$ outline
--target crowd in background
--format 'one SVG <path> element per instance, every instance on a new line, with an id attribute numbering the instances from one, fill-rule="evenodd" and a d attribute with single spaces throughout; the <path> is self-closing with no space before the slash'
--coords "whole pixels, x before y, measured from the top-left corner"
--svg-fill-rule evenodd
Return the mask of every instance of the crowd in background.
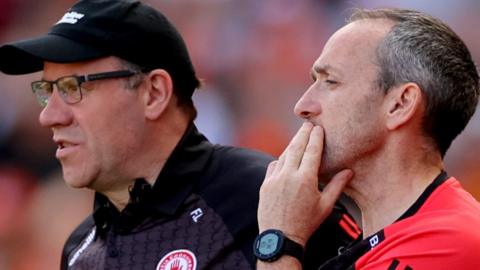
<path id="1" fill-rule="evenodd" d="M 310 69 L 328 36 L 344 23 L 352 7 L 374 7 L 391 6 L 418 9 L 440 18 L 450 25 L 461 37 L 470 49 L 476 62 L 480 62 L 480 32 L 476 27 L 480 22 L 480 1 L 476 0 L 405 0 L 399 1 L 383 0 L 150 0 L 147 2 L 159 9 L 175 24 L 185 39 L 198 74 L 203 79 L 203 86 L 194 96 L 199 114 L 196 123 L 212 142 L 255 148 L 276 155 L 282 151 L 302 121 L 293 115 L 294 104 L 311 82 Z M 58 269 L 61 248 L 68 234 L 92 209 L 92 192 L 85 190 L 72 190 L 63 183 L 59 164 L 54 157 L 56 147 L 50 131 L 40 126 L 37 121 L 40 110 L 30 89 L 30 81 L 40 78 L 41 73 L 23 76 L 7 76 L 0 73 L 0 270 L 47 269 Z M 0 0 L 0 43 L 41 35 L 62 16 L 74 0 Z M 447 171 L 460 179 L 463 185 L 480 201 L 480 113 L 476 113 L 465 131 L 453 144 L 446 157 Z"/>

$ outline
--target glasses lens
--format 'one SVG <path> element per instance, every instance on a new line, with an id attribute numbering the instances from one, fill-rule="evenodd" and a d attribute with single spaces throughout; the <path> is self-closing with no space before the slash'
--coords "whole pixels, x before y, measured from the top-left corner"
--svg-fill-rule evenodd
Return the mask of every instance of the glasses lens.
<path id="1" fill-rule="evenodd" d="M 52 93 L 52 87 L 51 83 L 43 81 L 36 81 L 31 84 L 33 93 L 34 93 L 37 99 L 37 100 L 42 107 L 46 106 L 50 97 Z"/>
<path id="2" fill-rule="evenodd" d="M 81 96 L 80 87 L 78 81 L 76 77 L 65 77 L 58 80 L 57 84 L 60 95 L 61 95 L 65 102 L 70 104 L 79 102 L 81 100 Z"/>

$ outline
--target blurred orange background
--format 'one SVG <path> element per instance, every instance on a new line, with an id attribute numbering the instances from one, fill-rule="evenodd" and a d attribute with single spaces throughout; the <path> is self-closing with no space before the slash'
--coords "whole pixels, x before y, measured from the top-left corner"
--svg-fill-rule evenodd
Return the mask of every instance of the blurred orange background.
<path id="1" fill-rule="evenodd" d="M 368 0 L 152 0 L 146 1 L 160 10 L 173 21 L 185 39 L 198 74 L 206 83 L 194 96 L 199 113 L 196 123 L 212 142 L 255 148 L 278 156 L 302 121 L 293 115 L 293 106 L 311 81 L 309 71 L 313 62 L 318 56 L 328 36 L 344 24 L 351 7 L 401 7 L 422 10 L 444 20 L 460 35 L 470 49 L 477 63 L 480 59 L 480 32 L 476 28 L 480 23 L 480 2 L 475 0 L 416 1 Z M 37 121 L 40 110 L 29 87 L 29 82 L 42 76 L 38 73 L 24 76 L 0 76 L 0 270 L 58 269 L 62 245 L 69 233 L 92 209 L 92 192 L 87 190 L 74 190 L 65 186 L 62 179 L 59 164 L 53 157 L 56 146 L 52 143 L 50 131 L 41 127 Z M 70 0 L 0 0 L 0 43 L 27 38 L 43 34 L 55 23 L 74 2 Z M 476 198 L 480 200 L 480 117 L 478 112 L 464 132 L 453 144 L 446 157 L 447 171 L 458 178 Z"/>

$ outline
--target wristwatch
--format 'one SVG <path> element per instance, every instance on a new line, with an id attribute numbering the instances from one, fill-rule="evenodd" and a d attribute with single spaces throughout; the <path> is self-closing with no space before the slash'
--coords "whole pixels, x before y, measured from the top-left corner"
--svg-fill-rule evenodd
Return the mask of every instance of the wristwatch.
<path id="1" fill-rule="evenodd" d="M 281 256 L 285 255 L 289 255 L 295 257 L 301 262 L 303 262 L 304 249 L 300 244 L 295 242 L 284 235 L 282 231 L 278 230 L 270 229 L 264 231 L 255 238 L 253 249 L 253 253 L 259 260 L 268 262 L 272 262 L 278 260 Z"/>

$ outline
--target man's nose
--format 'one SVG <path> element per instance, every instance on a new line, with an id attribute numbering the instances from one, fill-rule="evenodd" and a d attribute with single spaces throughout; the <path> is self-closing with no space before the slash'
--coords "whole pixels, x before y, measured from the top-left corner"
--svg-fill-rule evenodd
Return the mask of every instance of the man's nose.
<path id="1" fill-rule="evenodd" d="M 308 89 L 297 102 L 294 108 L 294 114 L 304 119 L 308 119 L 316 115 L 321 113 L 321 108 L 319 102 L 319 100 L 316 100 L 312 95 L 310 89 Z"/>
<path id="2" fill-rule="evenodd" d="M 48 100 L 46 105 L 41 112 L 39 116 L 39 121 L 42 126 L 47 127 L 51 127 L 64 125 L 68 125 L 71 121 L 72 117 L 72 113 L 69 105 L 64 102 L 60 96 L 59 92 L 56 89 L 52 91 L 52 94 Z"/>

